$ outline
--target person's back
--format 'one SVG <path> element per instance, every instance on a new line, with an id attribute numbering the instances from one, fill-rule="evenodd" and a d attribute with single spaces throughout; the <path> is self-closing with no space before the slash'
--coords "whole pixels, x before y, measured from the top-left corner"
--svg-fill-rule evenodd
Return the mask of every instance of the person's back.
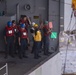
<path id="1" fill-rule="evenodd" d="M 40 47 L 41 45 L 41 41 L 42 37 L 41 32 L 39 29 L 37 24 L 35 24 L 35 28 L 34 41 L 34 58 L 37 59 L 40 57 L 39 54 Z"/>
<path id="2" fill-rule="evenodd" d="M 42 37 L 41 35 L 41 31 L 38 29 L 35 30 L 34 41 L 41 41 Z"/>

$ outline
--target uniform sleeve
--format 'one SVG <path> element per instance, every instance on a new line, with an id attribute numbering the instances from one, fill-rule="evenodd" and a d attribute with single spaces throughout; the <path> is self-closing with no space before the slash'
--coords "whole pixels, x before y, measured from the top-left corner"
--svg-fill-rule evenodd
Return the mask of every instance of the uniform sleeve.
<path id="1" fill-rule="evenodd" d="M 6 29 L 4 29 L 3 34 L 5 37 L 6 35 Z"/>

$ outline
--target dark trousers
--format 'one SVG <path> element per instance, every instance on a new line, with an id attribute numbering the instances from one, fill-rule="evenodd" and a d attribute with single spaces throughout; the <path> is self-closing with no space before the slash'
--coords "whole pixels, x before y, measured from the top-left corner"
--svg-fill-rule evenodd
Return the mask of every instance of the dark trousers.
<path id="1" fill-rule="evenodd" d="M 41 42 L 34 41 L 34 56 L 36 59 L 39 55 L 39 53 Z"/>
<path id="2" fill-rule="evenodd" d="M 34 53 L 35 42 L 33 37 L 33 44 L 31 53 Z M 39 52 L 41 52 L 40 48 L 41 50 L 42 48 L 42 40 L 40 43 L 40 47 Z"/>
<path id="3" fill-rule="evenodd" d="M 20 57 L 25 56 L 26 48 L 27 44 L 27 40 L 25 39 L 21 39 L 21 48 L 19 50 L 19 56 L 22 56 Z"/>
<path id="4" fill-rule="evenodd" d="M 7 42 L 5 52 L 6 57 L 10 52 L 10 55 L 14 55 L 14 37 L 7 37 L 6 40 Z"/>
<path id="5" fill-rule="evenodd" d="M 49 36 L 44 36 L 44 54 L 48 54 L 49 48 Z"/>
<path id="6" fill-rule="evenodd" d="M 33 39 L 33 44 L 31 53 L 34 53 L 34 44 L 35 44 Z"/>
<path id="7" fill-rule="evenodd" d="M 15 38 L 14 47 L 14 53 L 17 53 L 19 48 L 18 41 L 18 37 Z"/>

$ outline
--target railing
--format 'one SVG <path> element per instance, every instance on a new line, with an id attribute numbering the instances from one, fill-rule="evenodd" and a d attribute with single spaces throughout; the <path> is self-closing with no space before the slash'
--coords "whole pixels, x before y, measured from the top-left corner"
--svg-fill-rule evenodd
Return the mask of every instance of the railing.
<path id="1" fill-rule="evenodd" d="M 0 71 L 4 69 L 5 68 L 6 68 L 6 72 L 2 75 L 8 75 L 8 65 L 7 62 L 5 66 L 4 64 L 4 66 L 0 68 Z"/>

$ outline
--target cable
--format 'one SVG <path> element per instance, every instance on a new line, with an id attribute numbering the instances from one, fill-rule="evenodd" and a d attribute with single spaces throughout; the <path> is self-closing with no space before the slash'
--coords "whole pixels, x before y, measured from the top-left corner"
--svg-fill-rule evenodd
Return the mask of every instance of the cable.
<path id="1" fill-rule="evenodd" d="M 73 9 L 72 11 L 69 24 L 68 25 L 67 30 L 70 30 L 71 23 L 73 15 L 73 11 L 74 13 Z"/>
<path id="2" fill-rule="evenodd" d="M 64 63 L 63 74 L 65 74 L 66 70 L 66 66 L 67 58 L 68 50 L 69 40 L 69 36 L 68 38 L 67 47 L 66 48 L 65 59 Z"/>

